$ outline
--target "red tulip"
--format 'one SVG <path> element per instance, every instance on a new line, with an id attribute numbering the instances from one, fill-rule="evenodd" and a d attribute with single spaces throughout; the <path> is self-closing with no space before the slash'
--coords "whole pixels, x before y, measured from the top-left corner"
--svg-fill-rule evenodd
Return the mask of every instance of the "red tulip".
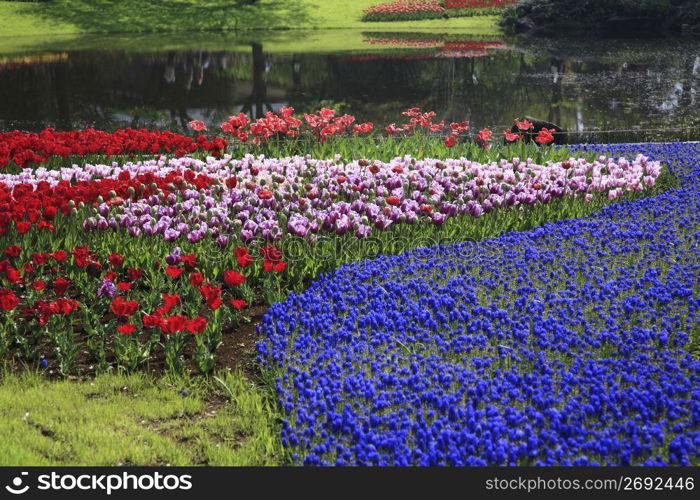
<path id="1" fill-rule="evenodd" d="M 15 294 L 14 291 L 6 289 L 0 289 L 0 308 L 6 311 L 12 310 L 19 304 L 19 300 Z"/>
<path id="2" fill-rule="evenodd" d="M 134 333 L 136 330 L 136 325 L 131 323 L 128 323 L 117 327 L 117 330 L 120 334 L 124 335 L 128 335 Z"/>
<path id="3" fill-rule="evenodd" d="M 123 264 L 124 258 L 118 254 L 114 253 L 113 253 L 108 256 L 108 260 L 113 267 L 119 267 Z"/>
<path id="4" fill-rule="evenodd" d="M 8 258 L 15 258 L 19 256 L 21 249 L 21 247 L 15 245 L 15 246 L 6 247 L 5 254 Z"/>
<path id="5" fill-rule="evenodd" d="M 249 254 L 248 250 L 242 247 L 235 247 L 235 253 L 238 265 L 244 268 L 253 262 L 253 258 Z"/>
<path id="6" fill-rule="evenodd" d="M 59 278 L 53 281 L 53 288 L 56 295 L 60 296 L 64 295 L 71 283 L 69 279 Z"/>
<path id="7" fill-rule="evenodd" d="M 175 265 L 171 265 L 166 269 L 166 273 L 169 277 L 173 278 L 177 278 L 184 272 L 184 268 L 179 268 Z"/>
<path id="8" fill-rule="evenodd" d="M 181 257 L 181 261 L 182 261 L 184 265 L 186 270 L 191 271 L 192 271 L 196 268 L 197 264 L 197 262 L 195 254 L 189 254 Z"/>
<path id="9" fill-rule="evenodd" d="M 223 302 L 221 298 L 219 297 L 218 297 L 207 300 L 207 305 L 210 309 L 215 310 L 219 308 L 222 304 Z"/>
<path id="10" fill-rule="evenodd" d="M 190 274 L 189 279 L 190 283 L 193 287 L 197 287 L 201 285 L 204 281 L 204 277 L 201 273 L 197 272 L 193 272 L 195 273 Z"/>
<path id="11" fill-rule="evenodd" d="M 519 121 L 516 119 L 514 121 L 518 129 L 524 131 L 531 130 L 534 126 L 532 123 L 527 120 Z"/>
<path id="12" fill-rule="evenodd" d="M 115 315 L 126 316 L 130 316 L 135 313 L 138 307 L 138 302 L 134 301 L 126 301 L 121 297 L 117 297 L 112 301 L 110 309 Z"/>
<path id="13" fill-rule="evenodd" d="M 224 272 L 224 280 L 229 287 L 239 286 L 245 282 L 246 276 L 232 270 Z"/>
<path id="14" fill-rule="evenodd" d="M 162 298 L 164 302 L 164 307 L 165 313 L 167 313 L 181 302 L 180 296 L 176 294 L 170 295 L 163 293 Z"/>
<path id="15" fill-rule="evenodd" d="M 180 315 L 173 315 L 175 316 L 164 317 L 160 319 L 159 326 L 162 332 L 167 334 L 176 333 L 181 331 L 185 328 L 187 320 L 186 316 Z"/>
<path id="16" fill-rule="evenodd" d="M 555 129 L 548 129 L 544 128 L 539 131 L 537 136 L 535 137 L 535 141 L 542 145 L 546 145 L 554 141 L 553 133 L 555 132 Z"/>
<path id="17" fill-rule="evenodd" d="M 221 293 L 221 286 L 215 286 L 208 284 L 199 287 L 200 294 L 208 301 L 220 297 Z"/>
<path id="18" fill-rule="evenodd" d="M 58 250 L 48 255 L 52 258 L 58 262 L 63 262 L 67 260 L 67 255 L 65 251 L 63 250 Z"/>
<path id="19" fill-rule="evenodd" d="M 22 282 L 23 281 L 20 273 L 17 269 L 10 267 L 6 270 L 6 278 L 10 283 L 14 284 L 18 284 Z"/>
<path id="20" fill-rule="evenodd" d="M 138 280 L 139 278 L 143 276 L 144 272 L 142 270 L 134 268 L 127 268 L 127 272 L 126 273 L 129 280 L 133 282 L 134 281 Z"/>
<path id="21" fill-rule="evenodd" d="M 521 138 L 521 136 L 517 134 L 512 133 L 510 130 L 505 130 L 504 133 L 505 138 L 507 142 L 514 142 Z"/>
<path id="22" fill-rule="evenodd" d="M 143 315 L 142 320 L 143 326 L 148 329 L 153 328 L 159 326 L 162 318 L 159 314 L 155 314 L 153 315 Z"/>
<path id="23" fill-rule="evenodd" d="M 206 130 L 207 129 L 205 125 L 202 121 L 197 120 L 193 120 L 188 123 L 189 128 L 197 132 Z"/>
<path id="24" fill-rule="evenodd" d="M 282 260 L 282 254 L 280 250 L 272 244 L 268 244 L 259 250 L 259 255 L 265 260 L 276 262 Z"/>
<path id="25" fill-rule="evenodd" d="M 206 327 L 207 323 L 206 319 L 200 316 L 186 322 L 186 329 L 190 332 L 194 334 L 202 334 Z"/>
<path id="26" fill-rule="evenodd" d="M 62 314 L 67 315 L 71 314 L 74 310 L 78 308 L 79 304 L 77 301 L 61 297 L 63 298 L 56 299 L 55 303 L 59 312 Z"/>
<path id="27" fill-rule="evenodd" d="M 480 131 L 477 136 L 477 142 L 484 143 L 485 143 L 489 140 L 492 135 L 491 131 L 485 128 Z"/>
<path id="28" fill-rule="evenodd" d="M 43 253 L 37 253 L 32 256 L 32 262 L 36 265 L 38 266 L 43 265 L 47 263 L 49 258 L 49 254 Z"/>
<path id="29" fill-rule="evenodd" d="M 239 310 L 239 311 L 248 306 L 248 303 L 244 300 L 237 300 L 233 299 L 229 302 L 235 309 Z"/>
<path id="30" fill-rule="evenodd" d="M 390 196 L 385 199 L 385 200 L 388 205 L 394 206 L 398 206 L 400 203 L 400 199 L 396 196 Z"/>
<path id="31" fill-rule="evenodd" d="M 263 268 L 265 272 L 283 272 L 287 266 L 287 262 L 281 261 L 273 261 L 265 260 Z"/>

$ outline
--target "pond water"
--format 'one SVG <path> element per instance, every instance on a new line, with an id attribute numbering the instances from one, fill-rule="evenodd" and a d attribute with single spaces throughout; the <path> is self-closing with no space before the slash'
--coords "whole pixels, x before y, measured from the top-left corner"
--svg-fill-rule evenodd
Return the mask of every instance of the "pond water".
<path id="1" fill-rule="evenodd" d="M 0 129 L 36 130 L 48 125 L 63 129 L 90 126 L 109 129 L 121 126 L 165 127 L 184 131 L 189 120 L 198 119 L 215 126 L 231 114 L 243 111 L 255 116 L 290 104 L 300 111 L 312 111 L 324 104 L 382 125 L 401 120 L 400 111 L 415 106 L 436 111 L 440 119 L 471 121 L 473 127 L 507 127 L 515 116 L 527 115 L 556 123 L 581 135 L 575 139 L 612 142 L 633 140 L 700 139 L 700 42 L 688 39 L 638 41 L 620 40 L 562 42 L 517 40 L 454 34 L 364 32 L 356 35 L 351 50 L 324 49 L 323 36 L 312 43 L 299 43 L 299 34 L 286 45 L 284 35 L 275 34 L 275 40 L 238 38 L 224 43 L 179 42 L 175 47 L 155 36 L 125 47 L 104 37 L 85 43 L 48 44 L 43 47 L 0 54 Z"/>

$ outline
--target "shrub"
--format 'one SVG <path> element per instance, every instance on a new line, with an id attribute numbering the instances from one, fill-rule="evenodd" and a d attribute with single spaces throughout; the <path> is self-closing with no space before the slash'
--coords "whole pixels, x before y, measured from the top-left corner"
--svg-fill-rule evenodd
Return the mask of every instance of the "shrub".
<path id="1" fill-rule="evenodd" d="M 499 14 L 507 7 L 516 3 L 519 0 L 445 0 L 444 3 L 448 17 L 464 17 L 480 15 L 495 15 Z"/>
<path id="2" fill-rule="evenodd" d="M 676 32 L 686 25 L 692 29 L 700 27 L 700 4 L 692 0 L 522 0 L 517 4 L 507 9 L 503 14 L 501 25 L 512 31 L 539 30 L 550 34 L 574 31 L 597 31 L 637 33 L 672 31 Z"/>

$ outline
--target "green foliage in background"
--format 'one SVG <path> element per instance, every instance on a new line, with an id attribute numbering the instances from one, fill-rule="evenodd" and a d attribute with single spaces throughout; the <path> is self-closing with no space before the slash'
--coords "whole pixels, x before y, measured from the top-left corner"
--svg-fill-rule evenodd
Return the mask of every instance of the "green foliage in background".
<path id="1" fill-rule="evenodd" d="M 517 4 L 507 9 L 502 16 L 501 25 L 511 31 L 541 30 L 545 33 L 557 35 L 570 34 L 570 30 L 593 32 L 606 32 L 611 35 L 625 33 L 644 37 L 651 32 L 666 32 L 677 34 L 682 29 L 692 31 L 700 28 L 700 3 L 695 0 L 522 0 Z"/>

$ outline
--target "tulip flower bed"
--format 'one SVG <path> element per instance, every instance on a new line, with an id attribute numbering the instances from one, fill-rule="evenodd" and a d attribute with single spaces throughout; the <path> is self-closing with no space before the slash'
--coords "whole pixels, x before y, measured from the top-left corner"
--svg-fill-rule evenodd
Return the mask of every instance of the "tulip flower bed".
<path id="1" fill-rule="evenodd" d="M 387 126 L 380 147 L 365 137 L 343 138 L 344 155 L 267 157 L 256 155 L 167 158 L 54 168 L 18 169 L 15 165 L 0 175 L 0 358 L 65 375 L 162 367 L 170 372 L 212 373 L 223 346 L 240 342 L 240 332 L 265 303 L 272 305 L 260 328 L 259 358 L 267 375 L 277 376 L 276 388 L 285 417 L 282 439 L 299 464 L 687 464 L 697 460 L 699 364 L 687 352 L 698 349 L 697 259 L 692 244 L 697 221 L 697 145 L 606 146 L 605 157 L 592 148 L 552 149 L 549 130 L 532 135 L 536 144 L 523 144 L 520 135 L 503 133 L 508 146 L 491 146 L 491 131 L 481 130 L 473 142 L 466 141 L 467 123 L 434 123 L 432 114 L 409 109 L 407 123 Z M 273 151 L 301 147 L 277 142 L 280 134 L 295 142 L 302 127 L 287 110 L 255 122 L 233 117 L 224 128 L 233 147 Z M 338 130 L 354 126 L 349 119 L 327 112 L 303 117 L 319 148 L 332 148 Z M 439 151 L 442 159 L 389 155 L 424 143 L 424 154 Z M 685 185 L 662 194 L 672 180 L 661 162 L 673 163 Z M 589 215 L 613 203 L 590 219 L 555 221 Z M 530 133 L 528 122 L 516 122 L 521 133 Z M 446 129 L 450 135 L 439 139 L 429 134 Z M 245 133 L 259 140 L 249 146 Z"/>
<path id="2" fill-rule="evenodd" d="M 449 9 L 466 9 L 470 8 L 474 9 L 493 8 L 497 8 L 502 9 L 518 2 L 518 0 L 445 0 L 445 7 Z"/>
<path id="3" fill-rule="evenodd" d="M 181 156 L 199 151 L 218 156 L 226 146 L 226 141 L 220 138 L 208 139 L 202 135 L 195 138 L 165 131 L 152 131 L 141 129 L 121 129 L 114 132 L 108 132 L 91 129 L 67 132 L 59 132 L 49 128 L 37 133 L 26 133 L 18 131 L 8 132 L 0 132 L 0 170 L 12 164 L 21 168 L 34 164 L 46 163 L 55 157 L 78 159 L 83 162 L 101 158 L 123 155 L 140 156 L 170 153 Z"/>
<path id="4" fill-rule="evenodd" d="M 232 335 L 248 315 L 249 304 L 274 303 L 284 299 L 290 290 L 302 291 L 313 278 L 345 262 L 445 242 L 479 239 L 510 229 L 522 229 L 560 218 L 582 216 L 623 196 L 642 196 L 662 187 L 661 165 L 642 156 L 629 160 L 571 158 L 541 165 L 531 160 L 480 162 L 463 159 L 446 160 L 398 158 L 388 162 L 361 160 L 347 162 L 299 157 L 272 159 L 249 156 L 236 160 L 227 155 L 220 159 L 177 158 L 57 169 L 26 169 L 17 174 L 0 174 L 0 226 L 6 244 L 0 264 L 0 306 L 5 312 L 0 353 L 32 363 L 43 361 L 66 375 L 78 364 L 103 371 L 117 365 L 130 372 L 158 359 L 172 372 L 192 368 L 205 373 L 212 371 L 224 335 Z M 480 151 L 482 156 L 497 154 L 496 148 Z M 521 151 L 543 151 L 523 144 Z"/>
<path id="5" fill-rule="evenodd" d="M 47 368 L 50 357 L 61 375 L 70 374 L 81 350 L 87 350 L 87 363 L 94 363 L 92 370 L 103 372 L 116 365 L 130 372 L 157 358 L 164 360 L 167 370 L 182 373 L 186 358 L 204 374 L 214 369 L 214 353 L 221 344 L 224 333 L 237 326 L 241 311 L 247 307 L 250 290 L 245 284 L 244 268 L 249 271 L 256 266 L 256 259 L 243 249 L 237 249 L 238 270 L 225 270 L 219 279 L 212 279 L 208 266 L 200 264 L 194 254 L 185 254 L 177 247 L 161 259 L 146 258 L 151 266 L 142 266 L 143 259 L 114 253 L 102 255 L 83 245 L 69 251 L 37 252 L 30 248 L 12 244 L 4 250 L 0 271 L 5 288 L 0 289 L 0 309 L 4 311 L 0 332 L 0 357 L 11 356 Z M 268 247 L 261 250 L 262 267 L 272 272 L 282 272 L 285 265 L 276 249 Z M 134 246 L 122 245 L 125 250 L 135 251 Z"/>
<path id="6" fill-rule="evenodd" d="M 363 10 L 363 21 L 380 21 L 384 22 L 429 19 L 483 15 L 496 15 L 501 13 L 507 6 L 515 4 L 519 0 L 395 0 L 390 2 L 381 3 Z"/>
<path id="7" fill-rule="evenodd" d="M 389 2 L 381 3 L 364 10 L 363 21 L 399 21 L 429 19 L 433 19 L 443 17 L 445 13 L 445 9 L 440 0 L 396 0 Z"/>
<path id="8" fill-rule="evenodd" d="M 148 168 L 153 176 L 172 178 L 173 172 L 188 172 L 193 180 L 217 179 L 224 184 L 206 189 L 186 186 L 185 176 L 179 178 L 179 189 L 162 196 L 152 194 L 146 198 L 115 203 L 104 202 L 97 207 L 96 216 L 86 219 L 82 226 L 85 231 L 127 229 L 131 236 L 157 236 L 173 243 L 186 238 L 191 244 L 212 237 L 222 249 L 232 241 L 249 244 L 257 240 L 277 242 L 290 235 L 313 240 L 323 234 L 343 235 L 349 233 L 360 239 L 395 224 L 422 224 L 443 225 L 448 217 L 469 216 L 475 218 L 495 210 L 546 204 L 553 200 L 571 198 L 591 202 L 596 195 L 615 200 L 627 192 L 637 192 L 653 187 L 661 171 L 660 164 L 639 156 L 632 162 L 602 158 L 592 162 L 571 159 L 547 165 L 517 159 L 484 164 L 467 160 L 412 160 L 409 156 L 388 162 L 362 160 L 346 163 L 331 160 L 321 161 L 303 157 L 268 159 L 249 156 L 241 160 L 224 159 L 205 162 L 190 159 L 172 160 L 166 166 L 163 162 L 129 163 L 104 173 L 131 178 Z M 73 175 L 82 175 L 80 168 Z"/>
<path id="9" fill-rule="evenodd" d="M 476 159 L 481 149 L 488 150 L 496 138 L 491 130 L 483 129 L 474 136 L 470 134 L 469 122 L 448 123 L 435 121 L 436 114 L 432 111 L 424 112 L 417 107 L 401 112 L 403 123 L 391 123 L 377 133 L 372 122 L 359 123 L 352 114 L 338 115 L 334 109 L 322 108 L 315 113 L 304 113 L 302 117 L 294 116 L 294 108 L 282 107 L 278 114 L 270 112 L 254 120 L 242 112 L 219 125 L 226 137 L 202 135 L 208 129 L 202 121 L 191 121 L 188 126 L 197 134 L 195 138 L 157 130 L 121 129 L 111 132 L 89 129 L 71 132 L 57 132 L 52 129 L 46 129 L 39 133 L 24 133 L 19 131 L 0 133 L 0 168 L 15 172 L 35 164 L 41 164 L 51 169 L 58 169 L 78 163 L 82 164 L 101 161 L 157 158 L 166 153 L 175 156 L 203 157 L 208 155 L 218 158 L 227 150 L 238 157 L 250 154 L 278 157 L 308 154 L 315 158 L 332 157 L 390 159 L 402 154 L 407 150 L 416 151 L 419 157 L 446 157 L 458 154 Z M 464 51 L 468 55 L 498 46 L 489 43 L 445 42 L 445 51 Z M 521 145 L 524 133 L 531 140 L 534 136 L 531 123 L 515 119 L 521 134 L 514 134 L 507 130 L 503 134 L 505 143 Z M 551 159 L 550 150 L 543 152 L 520 147 L 519 156 L 532 155 L 533 160 L 544 161 Z M 554 141 L 554 137 L 546 131 L 540 131 L 540 136 L 535 139 L 542 146 Z M 517 154 L 513 151 L 502 151 L 507 156 Z M 435 141 L 436 137 L 442 138 L 445 142 Z"/>
<path id="10" fill-rule="evenodd" d="M 313 283 L 305 292 L 271 307 L 258 331 L 265 337 L 258 346 L 260 360 L 276 378 L 277 395 L 285 415 L 282 439 L 298 464 L 480 465 L 654 465 L 699 463 L 700 439 L 700 363 L 696 357 L 700 344 L 697 233 L 700 222 L 700 144 L 603 146 L 608 155 L 618 156 L 641 150 L 652 159 L 671 163 L 684 184 L 655 197 L 610 206 L 588 219 L 558 221 L 526 232 L 511 232 L 478 244 L 460 244 L 422 249 L 345 266 Z"/>

